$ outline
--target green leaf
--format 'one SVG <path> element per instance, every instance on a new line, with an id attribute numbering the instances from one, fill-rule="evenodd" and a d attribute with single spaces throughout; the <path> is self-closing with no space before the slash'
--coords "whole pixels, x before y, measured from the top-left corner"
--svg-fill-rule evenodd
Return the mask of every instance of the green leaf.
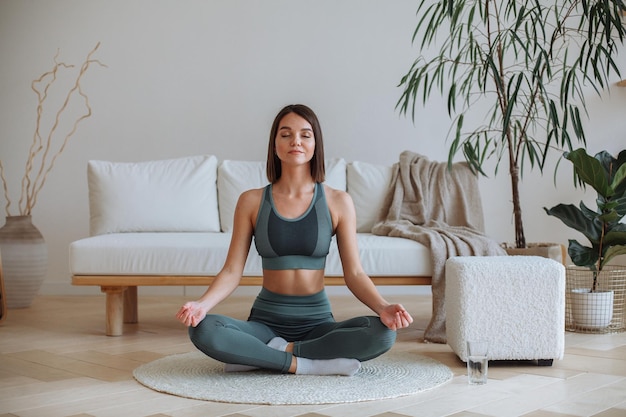
<path id="1" fill-rule="evenodd" d="M 571 204 L 560 204 L 550 209 L 544 209 L 547 214 L 558 218 L 567 226 L 583 234 L 592 242 L 598 242 L 600 239 L 602 230 L 600 225 L 595 222 L 590 221 L 589 214 L 575 206 Z"/>
<path id="2" fill-rule="evenodd" d="M 601 264 L 601 268 L 602 268 L 607 264 L 614 258 L 617 256 L 626 254 L 626 245 L 615 245 L 617 246 L 612 246 L 608 248 L 604 255 L 603 260 Z"/>
<path id="3" fill-rule="evenodd" d="M 598 215 L 598 220 L 603 223 L 610 224 L 619 221 L 620 217 L 617 212 L 613 209 L 605 210 L 603 208 L 603 212 L 599 217 Z M 614 203 L 610 205 L 614 206 Z"/>
<path id="4" fill-rule="evenodd" d="M 604 246 L 619 245 L 626 245 L 626 224 L 619 223 L 611 229 L 604 237 Z"/>
<path id="5" fill-rule="evenodd" d="M 595 249 L 584 246 L 575 240 L 570 239 L 568 242 L 568 254 L 572 260 L 575 265 L 584 267 L 588 267 L 593 269 L 598 259 L 598 253 Z"/>
<path id="6" fill-rule="evenodd" d="M 612 196 L 613 190 L 609 185 L 601 162 L 597 159 L 588 155 L 583 147 L 578 149 L 564 154 L 565 158 L 569 160 L 573 163 L 576 173 L 583 182 L 594 188 L 599 195 L 606 198 Z"/>
<path id="7" fill-rule="evenodd" d="M 625 216 L 626 216 L 626 196 L 625 196 L 618 199 L 612 200 L 615 204 L 614 210 L 619 214 L 620 219 Z"/>
<path id="8" fill-rule="evenodd" d="M 614 190 L 619 190 L 621 185 L 625 183 L 626 177 L 626 164 L 622 164 L 615 173 L 613 179 L 611 183 L 611 188 Z"/>

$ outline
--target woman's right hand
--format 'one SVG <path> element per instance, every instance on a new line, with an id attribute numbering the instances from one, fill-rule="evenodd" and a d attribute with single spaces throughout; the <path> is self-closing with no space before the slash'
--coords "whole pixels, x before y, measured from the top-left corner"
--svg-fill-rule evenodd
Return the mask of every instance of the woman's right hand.
<path id="1" fill-rule="evenodd" d="M 194 302 L 188 302 L 182 306 L 176 315 L 176 318 L 182 323 L 188 326 L 196 327 L 205 317 L 208 311 L 201 303 L 193 301 Z"/>

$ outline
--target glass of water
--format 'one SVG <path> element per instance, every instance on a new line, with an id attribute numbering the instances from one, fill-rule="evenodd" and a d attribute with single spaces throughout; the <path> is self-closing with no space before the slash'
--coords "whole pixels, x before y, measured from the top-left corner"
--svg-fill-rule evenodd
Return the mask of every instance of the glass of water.
<path id="1" fill-rule="evenodd" d="M 469 385 L 481 385 L 487 383 L 488 375 L 488 343 L 482 339 L 478 341 L 467 341 L 467 366 Z"/>

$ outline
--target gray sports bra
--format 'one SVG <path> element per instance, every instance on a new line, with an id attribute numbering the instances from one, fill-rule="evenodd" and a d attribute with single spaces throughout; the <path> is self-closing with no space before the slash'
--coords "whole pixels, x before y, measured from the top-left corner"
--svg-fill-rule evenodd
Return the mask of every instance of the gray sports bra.
<path id="1" fill-rule="evenodd" d="M 322 183 L 316 183 L 313 199 L 307 211 L 299 217 L 292 219 L 283 217 L 276 211 L 272 195 L 272 183 L 265 187 L 255 226 L 254 238 L 257 251 L 262 258 L 263 269 L 274 270 L 299 269 L 324 269 L 333 233 L 331 217 L 327 204 Z"/>

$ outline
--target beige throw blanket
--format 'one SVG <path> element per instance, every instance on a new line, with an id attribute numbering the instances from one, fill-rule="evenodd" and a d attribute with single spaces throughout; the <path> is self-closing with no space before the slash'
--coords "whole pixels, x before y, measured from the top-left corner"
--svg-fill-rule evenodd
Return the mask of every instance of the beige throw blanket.
<path id="1" fill-rule="evenodd" d="M 425 342 L 446 343 L 445 314 L 445 262 L 451 256 L 470 256 L 507 255 L 498 243 L 484 235 L 484 220 L 477 178 L 466 163 L 454 163 L 449 170 L 447 163 L 429 161 L 426 157 L 405 150 L 400 156 L 399 162 L 394 165 L 395 169 L 391 190 L 387 198 L 383 212 L 387 215 L 371 229 L 374 234 L 412 239 L 429 247 L 431 253 L 432 269 L 432 317 L 424 335 Z"/>

